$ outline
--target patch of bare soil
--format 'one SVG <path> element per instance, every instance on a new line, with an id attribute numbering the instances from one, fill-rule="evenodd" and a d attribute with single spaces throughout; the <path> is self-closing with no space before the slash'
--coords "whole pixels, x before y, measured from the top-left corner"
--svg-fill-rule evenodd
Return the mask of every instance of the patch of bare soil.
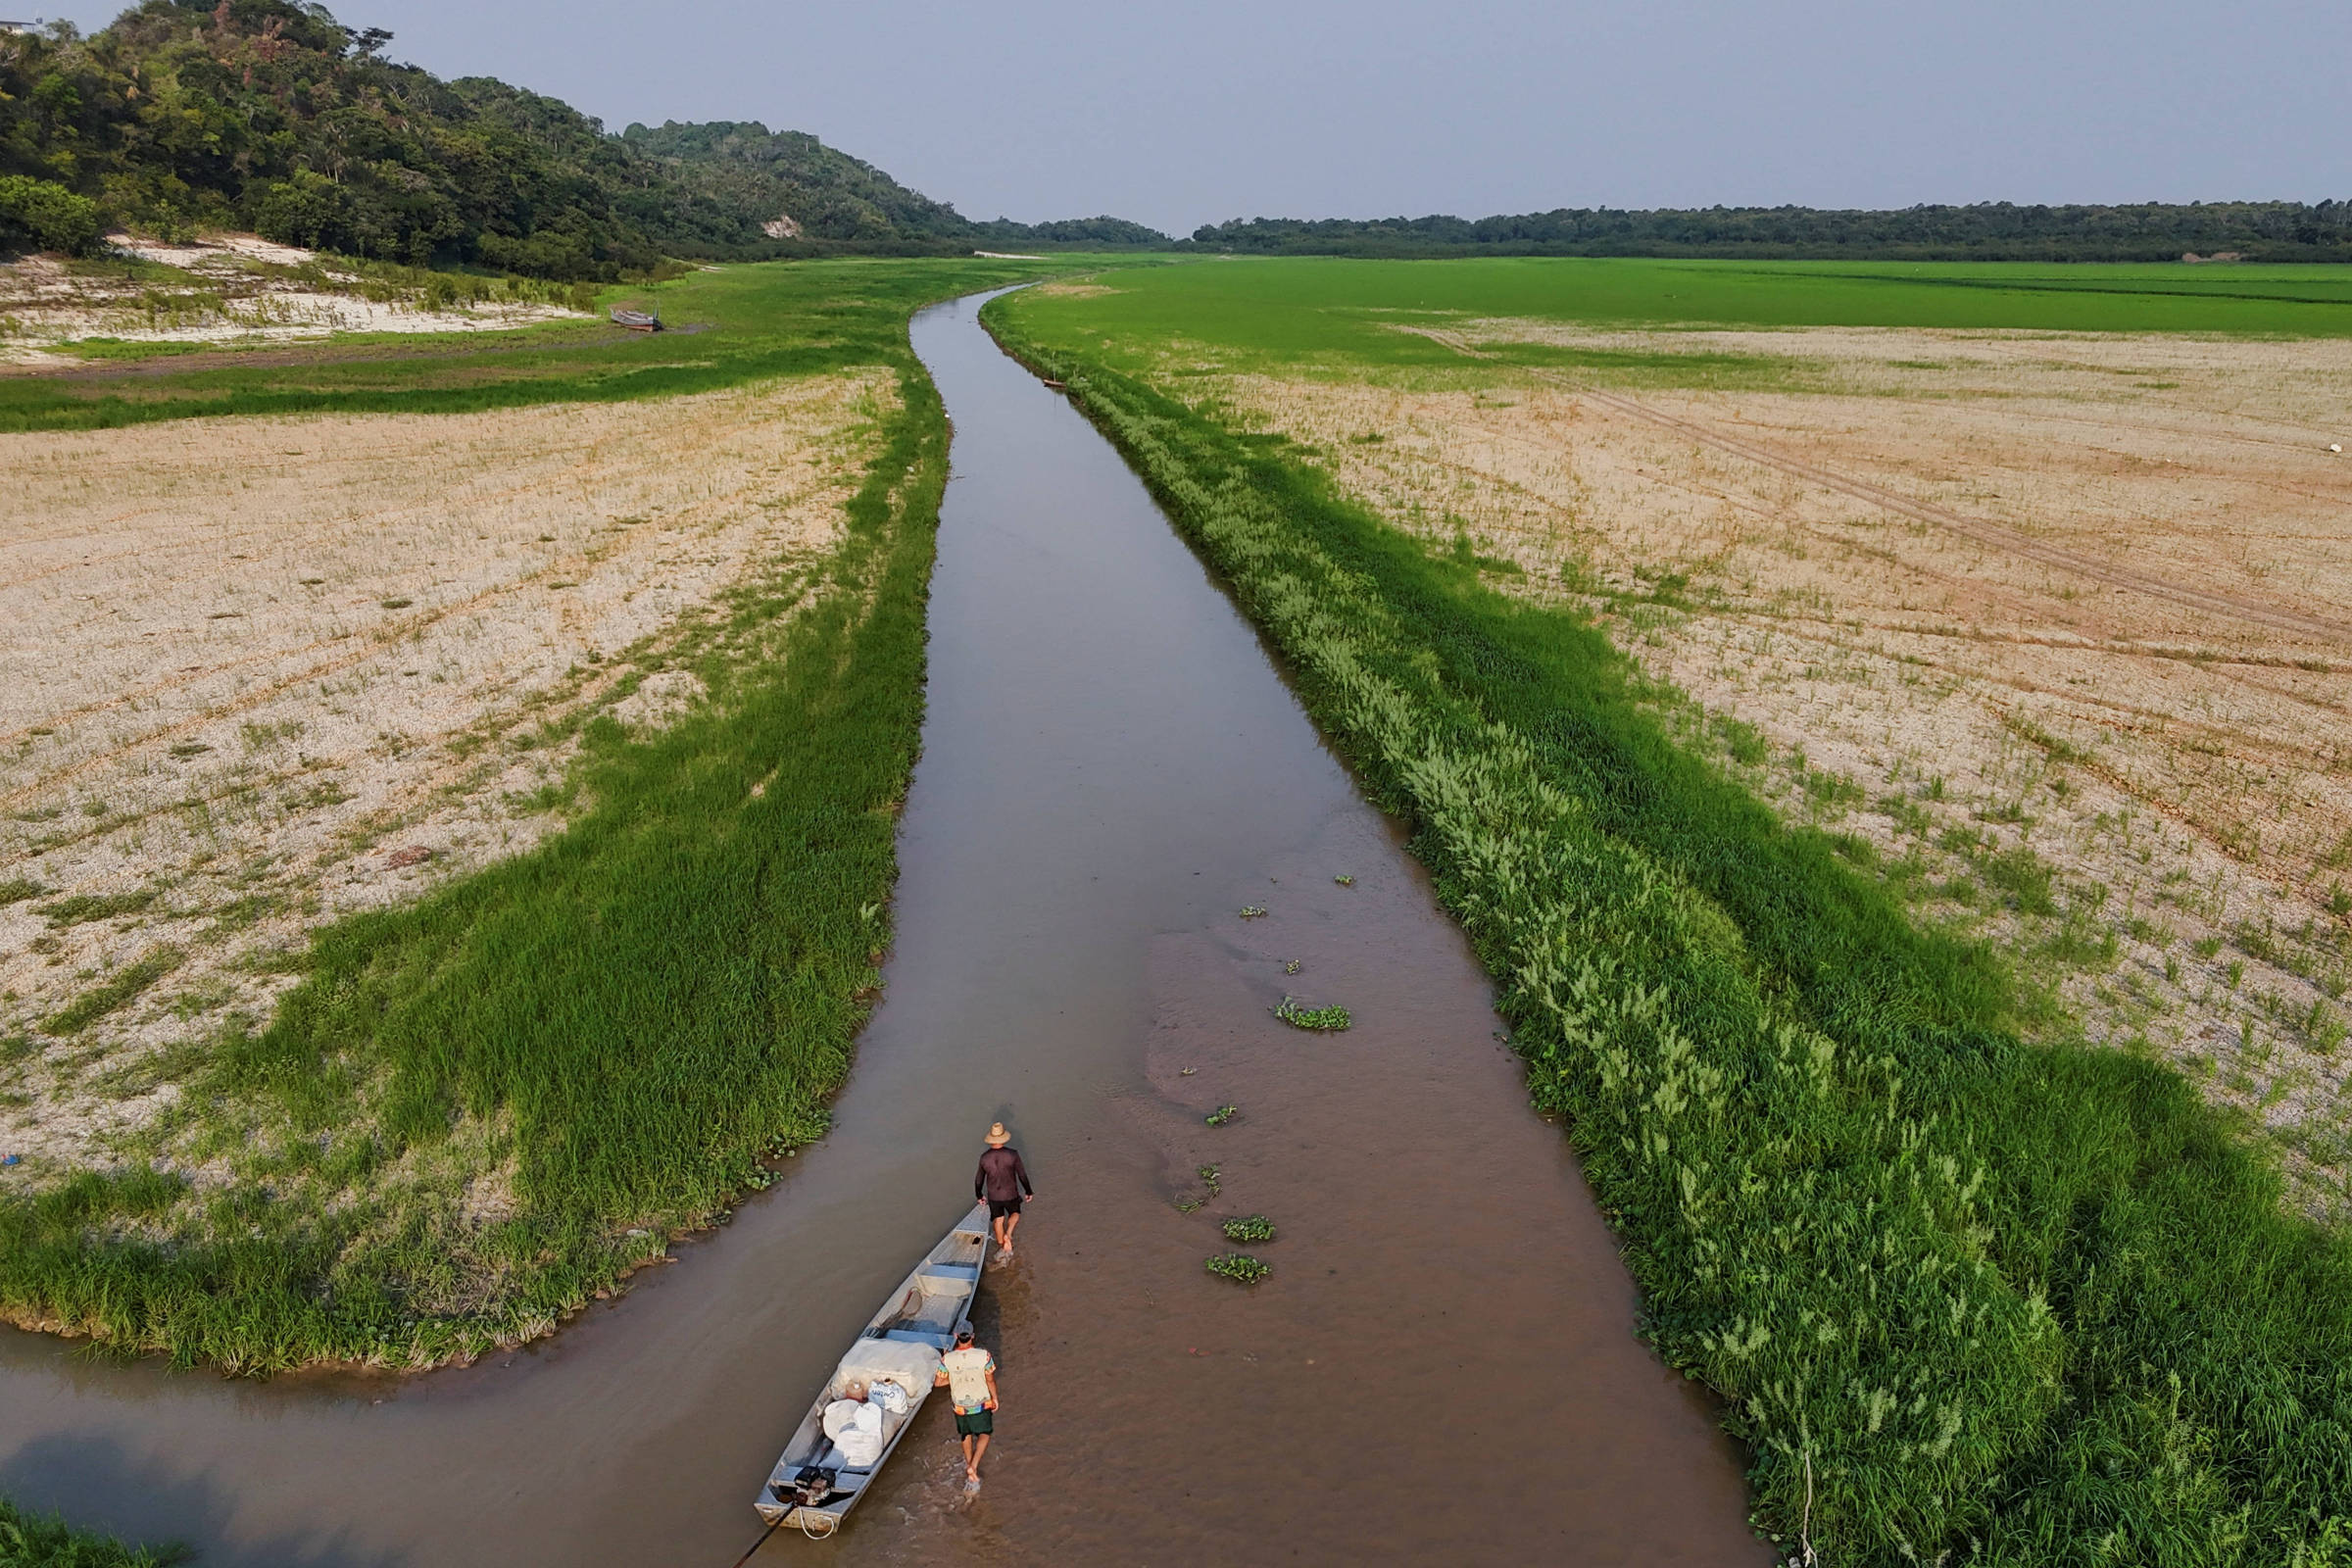
<path id="1" fill-rule="evenodd" d="M 2329 452 L 2352 422 L 2352 344 L 1870 330 L 1581 333 L 1549 323 L 1485 320 L 1448 334 L 1474 376 L 1341 382 L 1192 374 L 1172 386 L 1310 445 L 1345 487 L 1398 523 L 1489 558 L 1497 588 L 1590 606 L 1653 674 L 1691 698 L 1675 721 L 1801 818 L 1823 823 L 1939 917 L 1987 934 L 2057 990 L 2093 1038 L 2166 1056 L 2272 1131 L 2312 1207 L 2344 1204 L 2352 1116 L 2340 1003 L 2352 953 L 2352 460 Z M 1571 350 L 1558 369 L 1509 368 L 1482 357 L 1512 341 Z"/>
<path id="2" fill-rule="evenodd" d="M 95 432 L 0 435 L 0 1152 L 24 1155 L 24 1176 L 104 1162 L 180 1095 L 180 1080 L 224 1021 L 260 1022 L 289 980 L 277 960 L 338 915 L 415 896 L 562 827 L 561 777 L 592 713 L 645 729 L 666 723 L 703 695 L 697 676 L 664 663 L 728 593 L 830 550 L 894 384 L 878 370 L 636 404 L 560 406 L 454 416 L 391 416 L 180 421 Z M 479 1165 L 497 1164 L 496 1138 L 483 1134 Z"/>
<path id="3" fill-rule="evenodd" d="M 131 342 L 249 343 L 313 338 L 339 332 L 401 333 L 501 330 L 582 314 L 537 298 L 439 299 L 416 281 L 371 277 L 331 267 L 308 251 L 235 233 L 183 244 L 143 243 L 121 234 L 110 236 L 113 260 L 144 265 L 86 264 L 34 255 L 0 267 L 0 363 L 42 368 L 77 363 L 60 347 L 90 337 Z"/>

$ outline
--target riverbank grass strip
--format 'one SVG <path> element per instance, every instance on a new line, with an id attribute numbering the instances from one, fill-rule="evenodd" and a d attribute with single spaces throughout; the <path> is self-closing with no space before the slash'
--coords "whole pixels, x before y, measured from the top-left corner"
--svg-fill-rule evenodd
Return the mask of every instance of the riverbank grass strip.
<path id="1" fill-rule="evenodd" d="M 223 1031 L 182 1103 L 239 1175 L 232 1185 L 199 1191 L 178 1171 L 143 1166 L 81 1174 L 0 1204 L 0 1311 L 18 1322 L 250 1373 L 328 1361 L 421 1367 L 536 1336 L 768 1177 L 764 1159 L 820 1135 L 887 950 L 896 820 L 919 735 L 925 601 L 948 439 L 942 407 L 906 341 L 906 311 L 953 278 L 928 266 L 858 270 L 869 296 L 842 299 L 828 325 L 838 342 L 895 369 L 899 395 L 834 553 L 741 595 L 699 673 L 710 698 L 650 739 L 592 724 L 567 788 L 582 805 L 561 836 L 405 906 L 360 915 L 323 930 L 300 962 L 304 977 L 265 1029 Z M 88 1003 L 100 1008 L 143 975 L 127 972 Z M 318 1202 L 318 1192 L 369 1193 L 364 1201 Z"/>
<path id="2" fill-rule="evenodd" d="M 110 1538 L 75 1530 L 54 1515 L 30 1513 L 0 1495 L 0 1568 L 165 1568 L 190 1560 L 191 1552 L 180 1546 L 145 1547 L 128 1545 Z"/>
<path id="3" fill-rule="evenodd" d="M 1284 660 L 1301 699 L 1379 805 L 1408 820 L 1415 850 L 1493 974 L 1540 1107 L 1565 1114 L 1642 1296 L 1645 1331 L 1667 1361 L 1721 1393 L 1727 1425 L 1749 1446 L 1759 1519 L 1793 1551 L 1802 1531 L 1825 1563 L 2342 1562 L 2352 1507 L 2352 1248 L 2282 1210 L 2278 1179 L 2174 1072 L 2117 1053 L 2025 1044 L 2011 1022 L 2017 997 L 1994 955 L 1915 928 L 1892 894 L 1670 741 L 1639 701 L 1636 671 L 1578 614 L 1499 598 L 1467 566 L 1387 528 L 1270 438 L 1238 434 L 1113 368 L 1150 356 L 1047 340 L 1052 313 L 1015 295 L 983 318 L 1110 436 Z"/>

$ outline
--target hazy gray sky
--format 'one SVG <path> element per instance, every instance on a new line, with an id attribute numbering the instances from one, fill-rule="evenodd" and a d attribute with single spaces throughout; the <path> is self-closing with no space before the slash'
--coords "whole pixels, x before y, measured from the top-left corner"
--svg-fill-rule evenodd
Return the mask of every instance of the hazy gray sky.
<path id="1" fill-rule="evenodd" d="M 826 5 L 722 0 L 329 0 L 340 21 L 394 30 L 389 55 L 448 75 L 488 74 L 562 97 L 617 128 L 632 121 L 741 119 L 810 131 L 975 218 L 1042 219 L 1114 213 L 1173 231 L 1236 216 L 1481 215 L 1563 207 L 1778 204 L 1896 207 L 1922 202 L 2352 198 L 2352 3 L 2342 0 L 2183 4 L 2177 0 L 1792 0 L 1761 5 L 1709 0 L 1217 0 L 1146 6 L 1097 0 L 873 0 Z M 101 25 L 119 6 L 52 0 L 51 14 Z"/>

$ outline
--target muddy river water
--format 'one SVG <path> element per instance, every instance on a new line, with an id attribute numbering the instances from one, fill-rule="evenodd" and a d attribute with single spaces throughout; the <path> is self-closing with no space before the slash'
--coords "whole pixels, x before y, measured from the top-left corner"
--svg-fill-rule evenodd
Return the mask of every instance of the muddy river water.
<path id="1" fill-rule="evenodd" d="M 982 1131 L 1005 1119 L 1040 1189 L 1013 1261 L 990 1272 L 977 1310 L 1004 1391 L 984 1493 L 964 1499 L 948 1411 L 935 1400 L 839 1540 L 820 1544 L 779 1532 L 754 1562 L 1057 1564 L 1364 1563 L 1765 1564 L 1746 1524 L 1739 1458 L 1697 1396 L 1635 1338 L 1633 1292 L 1560 1132 L 1532 1114 L 1478 965 L 1387 822 L 1357 796 L 1253 636 L 1102 439 L 984 336 L 971 300 L 924 312 L 913 331 L 956 425 L 932 602 L 929 713 L 901 836 L 896 943 L 831 1134 L 722 1227 L 537 1348 L 416 1380 L 297 1377 L 262 1384 L 93 1362 L 55 1341 L 0 1330 L 0 1494 L 138 1538 L 189 1540 L 206 1565 L 729 1565 L 759 1532 L 749 1499 L 847 1338 L 964 1206 Z M 1221 1215 L 1271 1216 L 1270 1279 L 1247 1290 L 1205 1273 Z M 1347 1034 L 1303 1035 L 1269 1014 L 1286 993 L 1353 1012 Z"/>

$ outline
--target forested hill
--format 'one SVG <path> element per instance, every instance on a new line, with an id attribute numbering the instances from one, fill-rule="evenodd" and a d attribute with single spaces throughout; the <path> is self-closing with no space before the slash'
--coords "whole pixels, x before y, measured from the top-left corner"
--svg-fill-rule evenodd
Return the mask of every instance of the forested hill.
<path id="1" fill-rule="evenodd" d="M 633 123 L 622 134 L 631 148 L 663 164 L 703 190 L 747 211 L 765 214 L 760 226 L 769 237 L 850 242 L 953 241 L 961 246 L 974 242 L 1166 246 L 1167 234 L 1110 216 L 1026 224 L 1004 220 L 974 222 L 950 207 L 910 190 L 874 167 L 798 131 L 771 132 L 760 122 L 713 122 L 705 123 L 665 123 L 656 129 Z"/>
<path id="2" fill-rule="evenodd" d="M 389 32 L 344 26 L 322 7 L 280 0 L 147 0 L 86 38 L 65 24 L 0 36 L 0 249 L 85 245 L 104 224 L 171 234 L 208 227 L 250 228 L 282 241 L 405 262 L 472 264 L 540 276 L 610 277 L 671 257 L 747 259 L 851 251 L 898 254 L 959 251 L 992 244 L 1157 244 L 1156 232 L 1112 219 L 1036 225 L 973 222 L 810 136 L 752 124 L 673 125 L 613 135 L 567 104 L 485 76 L 447 80 L 384 58 Z"/>
<path id="3" fill-rule="evenodd" d="M 2325 201 L 2315 205 L 2282 202 L 2108 206 L 1922 206 L 1896 211 L 1820 210 L 1796 207 L 1630 211 L 1573 210 L 1471 220 L 1440 216 L 1373 220 L 1255 219 L 1202 226 L 1181 248 L 1269 254 L 1421 256 L 1480 254 L 1923 260 L 2157 261 L 2227 253 L 2250 261 L 2352 261 L 2352 202 Z"/>

